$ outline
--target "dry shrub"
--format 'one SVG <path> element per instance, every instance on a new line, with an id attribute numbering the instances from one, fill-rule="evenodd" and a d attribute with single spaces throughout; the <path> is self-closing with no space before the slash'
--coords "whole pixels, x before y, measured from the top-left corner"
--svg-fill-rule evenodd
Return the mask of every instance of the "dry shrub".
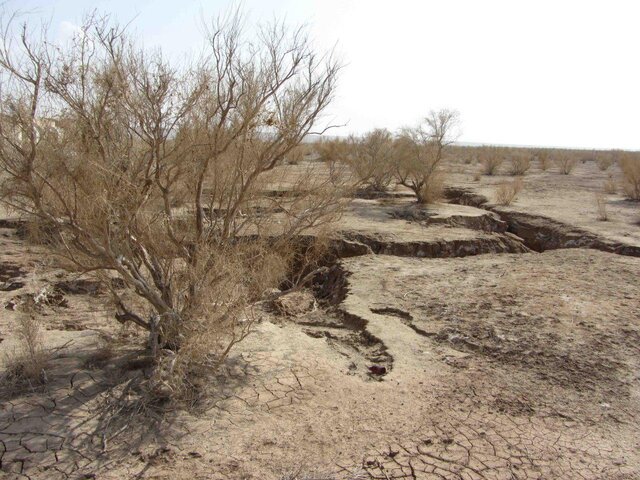
<path id="1" fill-rule="evenodd" d="M 479 182 L 481 179 L 482 173 L 478 171 L 479 172 L 475 172 L 473 176 L 473 181 L 475 182 Z"/>
<path id="2" fill-rule="evenodd" d="M 305 149 L 302 145 L 298 145 L 289 152 L 286 157 L 286 163 L 290 165 L 298 165 L 304 160 L 305 156 Z"/>
<path id="3" fill-rule="evenodd" d="M 348 155 L 348 162 L 354 173 L 359 184 L 364 186 L 368 190 L 376 192 L 382 192 L 386 190 L 394 178 L 393 149 L 393 141 L 391 133 L 384 129 L 376 129 L 367 133 L 361 138 L 350 138 L 350 155 Z"/>
<path id="4" fill-rule="evenodd" d="M 413 191 L 416 196 L 417 202 L 422 204 L 434 202 L 441 198 L 443 193 L 444 175 L 440 167 L 447 149 L 453 142 L 460 115 L 456 111 L 445 110 L 431 111 L 422 124 L 415 127 L 403 129 L 394 146 L 397 182 Z"/>
<path id="5" fill-rule="evenodd" d="M 607 221 L 608 219 L 606 199 L 603 194 L 599 193 L 595 193 L 595 200 L 597 211 L 597 216 L 598 220 L 603 221 Z"/>
<path id="6" fill-rule="evenodd" d="M 323 138 L 314 144 L 314 149 L 320 160 L 324 162 L 339 162 L 346 161 L 350 150 L 347 140 L 338 138 Z"/>
<path id="7" fill-rule="evenodd" d="M 314 144 L 308 141 L 304 141 L 303 143 L 299 144 L 296 148 L 301 151 L 302 158 L 303 160 L 310 159 L 316 154 L 315 149 Z"/>
<path id="8" fill-rule="evenodd" d="M 628 155 L 620 159 L 619 165 L 623 175 L 623 189 L 626 196 L 631 200 L 640 201 L 640 157 Z"/>
<path id="9" fill-rule="evenodd" d="M 213 269 L 209 275 L 224 276 L 225 282 L 207 282 L 209 289 L 201 298 L 198 307 L 199 314 L 183 319 L 168 320 L 162 328 L 162 336 L 169 339 L 180 338 L 179 348 L 164 348 L 159 344 L 151 346 L 157 350 L 158 365 L 153 377 L 147 386 L 153 397 L 193 399 L 204 389 L 209 374 L 218 370 L 231 348 L 244 339 L 250 333 L 258 314 L 255 305 L 268 287 L 279 284 L 287 274 L 291 253 L 287 251 L 279 252 L 277 246 L 251 243 L 241 247 L 227 248 L 218 252 L 211 260 Z"/>
<path id="10" fill-rule="evenodd" d="M 490 176 L 495 175 L 502 164 L 504 160 L 502 155 L 498 148 L 486 147 L 481 149 L 478 155 L 479 160 L 482 165 L 483 173 Z"/>
<path id="11" fill-rule="evenodd" d="M 569 175 L 573 170 L 578 163 L 578 159 L 574 156 L 567 152 L 559 152 L 554 155 L 554 160 L 559 169 L 561 173 L 565 175 Z"/>
<path id="12" fill-rule="evenodd" d="M 519 193 L 523 188 L 524 184 L 521 178 L 517 178 L 509 182 L 503 182 L 499 184 L 496 189 L 495 195 L 496 201 L 499 205 L 507 206 L 511 204 L 516 198 Z"/>
<path id="13" fill-rule="evenodd" d="M 291 31 L 278 22 L 264 28 L 257 44 L 244 37 L 240 14 L 214 21 L 207 35 L 209 54 L 196 64 L 175 66 L 158 52 L 144 49 L 122 28 L 94 15 L 87 19 L 69 45 L 55 45 L 43 30 L 42 37 L 30 39 L 28 33 L 35 30 L 15 25 L 15 15 L 1 26 L 5 41 L 0 46 L 0 185 L 2 201 L 10 208 L 54 229 L 59 242 L 51 247 L 75 270 L 95 272 L 111 293 L 117 322 L 134 324 L 148 335 L 148 348 L 156 365 L 147 389 L 161 396 L 189 394 L 201 374 L 214 373 L 234 345 L 246 337 L 255 318 L 253 307 L 265 291 L 280 284 L 295 264 L 297 238 L 333 223 L 344 206 L 342 172 L 333 166 L 328 172 L 297 168 L 284 196 L 271 195 L 274 172 L 285 178 L 284 164 L 311 132 L 325 130 L 318 121 L 333 98 L 340 66 L 329 56 L 317 55 L 303 30 Z M 117 291 L 110 283 L 115 274 L 126 288 Z"/>
<path id="14" fill-rule="evenodd" d="M 612 152 L 610 153 L 600 153 L 596 155 L 596 161 L 598 168 L 602 171 L 606 171 L 616 162 L 618 154 L 617 152 Z"/>
<path id="15" fill-rule="evenodd" d="M 527 153 L 514 153 L 511 157 L 511 167 L 510 171 L 511 175 L 518 176 L 524 175 L 530 168 L 531 164 L 530 158 Z"/>
<path id="16" fill-rule="evenodd" d="M 603 189 L 605 193 L 610 194 L 616 194 L 617 192 L 617 185 L 614 178 L 613 179 L 613 175 L 609 175 L 608 179 L 603 183 Z"/>
<path id="17" fill-rule="evenodd" d="M 536 150 L 535 155 L 538 160 L 541 171 L 545 171 L 549 168 L 550 164 L 550 155 L 548 151 L 546 150 Z"/>

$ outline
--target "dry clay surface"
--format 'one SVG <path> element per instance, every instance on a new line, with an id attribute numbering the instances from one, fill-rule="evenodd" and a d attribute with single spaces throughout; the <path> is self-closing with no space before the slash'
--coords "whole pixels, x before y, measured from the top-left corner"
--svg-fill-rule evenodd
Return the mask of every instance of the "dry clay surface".
<path id="1" fill-rule="evenodd" d="M 353 255 L 338 262 L 323 280 L 317 301 L 306 292 L 282 302 L 283 312 L 263 311 L 255 332 L 234 351 L 223 371 L 213 381 L 205 403 L 188 413 L 179 409 L 159 415 L 126 389 L 145 369 L 132 350 L 134 332 L 115 328 L 103 291 L 53 267 L 44 248 L 27 245 L 6 222 L 0 230 L 0 362 L 16 348 L 16 323 L 20 314 L 12 307 L 22 296 L 48 289 L 51 301 L 39 311 L 47 347 L 52 350 L 44 386 L 17 390 L 2 388 L 0 408 L 0 478 L 5 478 L 299 479 L 632 479 L 640 477 L 640 375 L 640 258 L 584 249 L 567 249 L 533 253 L 508 231 L 498 214 L 466 206 L 442 205 L 413 213 L 404 200 L 393 202 L 355 200 L 340 227 L 347 232 Z M 117 340 L 115 351 L 107 355 L 101 346 L 105 335 Z"/>
<path id="2" fill-rule="evenodd" d="M 385 380 L 412 379 L 416 400 L 422 396 L 434 398 L 437 404 L 432 412 L 414 417 L 420 431 L 449 431 L 451 436 L 444 443 L 422 438 L 399 441 L 398 455 L 380 457 L 379 479 L 392 470 L 398 479 L 400 472 L 419 478 L 637 478 L 640 474 L 640 430 L 637 416 L 640 409 L 639 347 L 640 323 L 640 287 L 638 283 L 638 259 L 585 250 L 577 249 L 518 255 L 484 255 L 467 259 L 413 259 L 381 256 L 348 260 L 350 292 L 343 306 L 349 311 L 367 318 L 369 330 L 384 341 L 394 359 L 392 372 Z M 451 477 L 442 472 L 450 467 Z"/>

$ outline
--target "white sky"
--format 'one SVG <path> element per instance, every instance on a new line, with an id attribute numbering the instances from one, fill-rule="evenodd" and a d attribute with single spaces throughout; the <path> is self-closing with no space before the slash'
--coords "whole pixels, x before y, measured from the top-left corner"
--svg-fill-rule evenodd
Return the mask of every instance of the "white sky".
<path id="1" fill-rule="evenodd" d="M 338 97 L 331 112 L 338 123 L 349 123 L 337 134 L 360 133 L 375 127 L 394 129 L 416 122 L 430 110 L 445 107 L 460 110 L 462 121 L 461 141 L 489 143 L 597 148 L 640 149 L 640 1 L 539 0 L 535 1 L 515 0 L 246 0 L 241 4 L 254 22 L 284 17 L 292 24 L 307 23 L 319 48 L 328 49 L 335 45 L 347 65 L 342 73 Z M 201 42 L 199 18 L 214 15 L 230 7 L 230 0 L 16 0 L 8 6 L 34 10 L 34 14 L 51 20 L 53 30 L 62 38 L 80 22 L 83 12 L 95 9 L 114 14 L 122 23 L 137 17 L 133 25 L 147 45 L 158 45 L 173 55 L 196 50 Z"/>

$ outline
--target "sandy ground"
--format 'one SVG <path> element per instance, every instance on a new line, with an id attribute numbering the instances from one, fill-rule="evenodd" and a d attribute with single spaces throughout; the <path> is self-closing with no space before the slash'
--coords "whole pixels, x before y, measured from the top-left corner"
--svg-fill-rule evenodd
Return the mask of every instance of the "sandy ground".
<path id="1" fill-rule="evenodd" d="M 407 217 L 407 200 L 355 200 L 338 227 L 351 239 L 378 252 L 344 257 L 325 280 L 324 290 L 333 285 L 332 302 L 309 302 L 313 306 L 288 317 L 265 310 L 255 332 L 233 352 L 224 370 L 212 380 L 209 401 L 193 411 L 175 410 L 160 417 L 136 403 L 121 389 L 140 372 L 131 348 L 134 333 L 115 327 L 103 294 L 53 266 L 44 248 L 25 244 L 10 226 L 0 229 L 0 362 L 5 363 L 17 347 L 16 328 L 20 313 L 10 308 L 22 295 L 56 287 L 61 294 L 39 312 L 51 357 L 44 386 L 31 389 L 0 389 L 0 478 L 98 478 L 323 480 L 338 479 L 640 479 L 640 283 L 640 258 L 588 249 L 558 249 L 535 254 L 508 232 L 500 217 L 486 210 L 457 205 L 437 205 Z M 639 227 L 632 222 L 639 206 L 623 203 L 611 222 L 597 222 L 580 201 L 592 198 L 600 172 L 586 165 L 569 177 L 551 173 L 526 175 L 527 187 L 512 209 L 542 214 L 617 241 L 636 242 Z M 466 173 L 459 173 L 459 184 L 489 195 L 495 178 L 465 182 Z M 571 182 L 566 203 L 558 203 L 550 182 Z M 115 351 L 105 354 L 103 337 L 117 339 Z M 536 201 L 535 187 L 545 194 Z"/>

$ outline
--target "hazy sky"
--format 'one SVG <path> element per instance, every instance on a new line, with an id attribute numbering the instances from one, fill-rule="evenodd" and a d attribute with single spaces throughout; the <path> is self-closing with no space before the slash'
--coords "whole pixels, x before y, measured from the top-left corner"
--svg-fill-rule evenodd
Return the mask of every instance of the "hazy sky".
<path id="1" fill-rule="evenodd" d="M 428 110 L 446 107 L 460 110 L 462 121 L 462 141 L 473 142 L 576 147 L 640 149 L 640 1 L 536 0 L 439 0 L 245 0 L 242 4 L 254 22 L 285 17 L 291 24 L 307 23 L 319 49 L 337 48 L 346 65 L 341 77 L 339 93 L 331 112 L 339 123 L 348 123 L 337 134 L 360 133 L 375 127 L 396 128 L 417 122 Z M 66 36 L 81 20 L 83 12 L 96 9 L 114 14 L 122 22 L 136 17 L 135 28 L 147 45 L 158 45 L 173 55 L 196 50 L 201 44 L 200 19 L 226 10 L 232 3 L 227 0 L 17 0 L 8 5 L 34 10 L 34 15 L 50 18 L 55 35 Z"/>

